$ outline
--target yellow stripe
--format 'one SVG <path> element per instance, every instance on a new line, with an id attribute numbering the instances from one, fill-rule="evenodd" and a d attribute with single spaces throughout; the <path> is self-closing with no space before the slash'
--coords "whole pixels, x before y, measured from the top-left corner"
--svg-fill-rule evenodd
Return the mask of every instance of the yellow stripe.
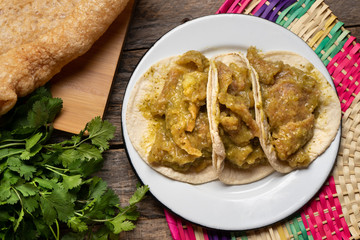
<path id="1" fill-rule="evenodd" d="M 287 240 L 286 235 L 281 225 L 280 224 L 277 228 L 277 231 L 279 235 L 281 240 Z"/>
<path id="2" fill-rule="evenodd" d="M 334 27 L 336 18 L 337 18 L 335 15 L 331 14 L 329 19 L 327 21 L 325 25 L 323 30 L 319 31 L 309 42 L 309 46 L 316 49 L 316 48 L 321 42 L 330 32 L 333 27 Z"/>

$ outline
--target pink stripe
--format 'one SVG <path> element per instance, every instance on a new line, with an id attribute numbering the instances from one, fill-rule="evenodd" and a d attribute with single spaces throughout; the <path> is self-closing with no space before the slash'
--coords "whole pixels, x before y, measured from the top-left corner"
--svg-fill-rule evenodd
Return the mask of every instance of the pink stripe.
<path id="1" fill-rule="evenodd" d="M 346 93 L 343 95 L 348 95 L 349 97 L 348 101 L 345 102 L 342 106 L 342 112 L 346 112 L 346 111 L 350 106 L 353 100 L 353 98 L 351 98 L 351 94 L 346 94 Z"/>
<path id="2" fill-rule="evenodd" d="M 360 48 L 360 44 L 352 45 L 352 41 L 348 41 L 354 39 L 352 36 L 346 43 L 343 48 L 343 51 L 338 53 L 334 58 L 336 59 L 333 60 L 328 68 L 330 73 L 332 76 L 341 101 L 342 111 L 346 111 L 351 104 L 354 98 L 352 95 L 353 93 L 357 94 L 360 90 L 359 86 L 356 84 L 360 75 L 359 76 L 360 68 L 358 67 L 354 67 L 355 63 L 360 64 L 360 54 L 359 52 Z M 335 61 L 340 64 L 336 67 L 334 65 Z M 343 73 L 342 70 L 346 70 L 346 74 Z M 350 76 L 352 76 L 353 80 L 350 80 Z M 347 102 L 342 103 L 344 99 Z M 346 57 L 349 55 L 350 59 Z M 341 84 L 343 86 L 338 86 Z"/>
<path id="3" fill-rule="evenodd" d="M 184 230 L 185 239 L 183 240 L 190 240 L 190 235 L 188 231 L 186 230 L 188 229 L 184 229 Z"/>
<path id="4" fill-rule="evenodd" d="M 254 14 L 262 7 L 263 3 L 264 5 L 267 0 L 261 0 L 261 1 L 251 13 L 251 14 L 255 15 Z"/>
<path id="5" fill-rule="evenodd" d="M 206 229 L 203 229 L 204 240 L 209 240 L 209 239 Z"/>
<path id="6" fill-rule="evenodd" d="M 358 43 L 354 44 L 356 45 L 351 45 L 353 46 L 351 52 L 350 50 L 351 55 L 353 55 L 357 53 L 360 48 L 360 44 Z"/>
<path id="7" fill-rule="evenodd" d="M 191 224 L 190 223 L 186 223 L 187 229 L 187 231 L 189 235 L 189 239 L 192 240 L 196 240 L 195 234 Z"/>
<path id="8" fill-rule="evenodd" d="M 343 234 L 345 234 L 345 236 L 349 237 L 351 236 L 349 231 L 348 226 L 344 218 L 344 217 L 340 218 L 338 219 L 340 220 L 337 220 L 339 226 L 343 228 Z M 338 215 L 342 215 L 343 214 L 342 212 L 342 208 L 340 202 L 338 198 L 334 198 L 335 208 L 336 208 L 336 212 Z"/>
<path id="9" fill-rule="evenodd" d="M 305 229 L 309 228 L 308 227 L 308 223 L 307 222 L 305 211 L 302 211 L 301 214 L 302 221 L 304 225 Z"/>
<path id="10" fill-rule="evenodd" d="M 350 44 L 354 43 L 352 42 L 356 40 L 356 37 L 352 36 L 349 37 L 349 38 L 345 43 L 343 48 L 348 48 L 346 47 L 350 46 Z"/>
<path id="11" fill-rule="evenodd" d="M 305 210 L 307 216 L 308 214 L 309 218 L 308 221 L 310 230 L 313 236 L 316 236 L 317 234 L 317 232 L 314 226 L 315 218 L 314 220 L 314 215 L 312 210 L 309 205 Z"/>
<path id="12" fill-rule="evenodd" d="M 308 222 L 306 216 L 306 210 L 303 209 L 300 214 L 301 214 L 301 218 L 304 226 L 307 232 L 308 237 L 310 234 L 311 236 L 311 229 L 309 233 L 308 229 L 309 227 Z"/>
<path id="13" fill-rule="evenodd" d="M 349 46 L 352 45 L 353 42 L 356 38 L 352 36 L 350 36 L 348 40 L 345 43 L 342 49 L 343 51 L 339 51 L 333 58 L 329 63 L 328 66 L 329 73 L 332 74 L 336 69 L 337 68 L 333 65 L 337 62 L 338 63 L 343 61 L 346 57 L 349 51 L 348 50 Z"/>
<path id="14" fill-rule="evenodd" d="M 177 226 L 178 232 L 179 230 L 180 240 L 185 240 L 187 239 L 185 235 L 184 229 L 183 229 L 181 220 L 178 218 L 176 220 Z"/>
<path id="15" fill-rule="evenodd" d="M 226 0 L 217 11 L 216 14 L 226 13 L 234 0 Z"/>
<path id="16" fill-rule="evenodd" d="M 354 67 L 350 68 L 350 70 L 347 69 L 347 73 L 345 77 L 347 79 L 351 78 L 349 77 L 352 76 L 354 80 L 355 78 L 356 80 L 356 75 L 358 74 L 360 70 L 359 67 L 356 67 L 353 65 L 358 64 L 359 66 L 360 62 L 360 59 L 358 55 L 355 59 L 354 57 L 352 61 L 351 60 L 351 65 Z"/>
<path id="17" fill-rule="evenodd" d="M 181 240 L 177 226 L 176 220 L 174 218 L 165 208 L 164 210 L 165 216 L 168 223 L 169 228 L 173 239 L 176 240 Z"/>
<path id="18" fill-rule="evenodd" d="M 241 1 L 239 0 L 235 0 L 230 7 L 228 11 L 230 13 L 235 13 L 238 8 L 239 8 L 238 3 Z"/>
<path id="19" fill-rule="evenodd" d="M 338 62 L 338 60 L 342 54 L 341 53 L 343 52 L 340 52 L 336 54 L 332 59 L 327 66 L 327 68 L 330 74 L 332 75 L 332 74 L 336 68 L 335 65 L 336 62 Z"/>
<path id="20" fill-rule="evenodd" d="M 355 90 L 354 92 L 356 96 L 360 91 L 360 83 Z M 358 79 L 359 81 L 360 74 L 359 72 L 356 77 L 356 81 L 359 82 Z"/>
<path id="21" fill-rule="evenodd" d="M 321 202 L 323 212 L 325 208 L 326 209 L 328 210 L 327 213 L 324 212 L 324 216 L 327 222 L 326 226 L 327 226 L 328 229 L 330 229 L 330 231 L 326 231 L 327 237 L 329 232 L 330 236 L 333 235 L 330 233 L 335 232 L 336 232 L 337 227 L 332 220 L 332 216 L 333 216 L 331 207 L 328 201 L 326 201 L 324 192 L 323 192 L 319 194 L 322 195 L 322 200 L 319 200 L 323 202 L 322 204 Z"/>
<path id="22" fill-rule="evenodd" d="M 349 61 L 348 58 L 345 57 L 349 54 L 350 50 L 349 48 L 345 48 L 343 54 L 344 54 L 344 58 L 338 67 L 336 67 L 336 69 L 333 74 L 333 76 L 337 76 L 341 70 L 342 70 L 344 65 L 345 65 L 345 63 Z"/>
<path id="23" fill-rule="evenodd" d="M 241 4 L 240 8 L 238 9 L 237 13 L 242 13 L 247 6 L 252 0 L 244 0 L 246 1 L 242 1 Z"/>
<path id="24" fill-rule="evenodd" d="M 319 215 L 320 216 L 315 216 L 315 220 L 317 224 L 317 228 L 321 236 L 322 236 L 326 235 L 325 228 L 324 230 L 324 225 L 322 224 L 323 220 L 326 220 L 323 217 L 324 213 L 322 212 L 322 208 L 321 208 L 319 203 L 315 201 L 314 203 L 314 207 L 318 213 Z"/>
<path id="25" fill-rule="evenodd" d="M 343 230 L 344 235 L 345 233 L 345 238 L 343 239 L 349 239 L 351 236 L 348 226 L 344 218 L 341 218 L 340 220 L 342 224 L 344 232 Z"/>

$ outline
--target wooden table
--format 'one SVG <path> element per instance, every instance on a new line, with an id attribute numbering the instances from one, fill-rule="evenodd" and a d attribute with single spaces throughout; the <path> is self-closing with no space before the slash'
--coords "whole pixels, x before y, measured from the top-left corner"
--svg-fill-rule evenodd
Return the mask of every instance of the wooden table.
<path id="1" fill-rule="evenodd" d="M 126 86 L 134 69 L 141 58 L 150 47 L 164 34 L 173 28 L 189 20 L 207 15 L 214 14 L 221 5 L 224 0 L 206 0 L 201 1 L 193 0 L 172 1 L 166 0 L 138 0 L 135 4 L 135 8 L 119 63 L 115 79 L 104 118 L 117 126 L 116 136 L 111 143 L 111 149 L 105 153 L 105 163 L 103 168 L 97 175 L 106 180 L 119 196 L 123 205 L 127 202 L 135 189 L 138 179 L 130 164 L 124 148 L 124 144 L 121 132 L 121 114 L 122 102 Z M 122 233 L 122 239 L 172 239 L 164 214 L 164 207 L 150 193 L 145 200 L 139 205 L 139 209 L 141 216 L 137 223 L 137 227 L 134 231 Z M 346 0 L 341 1 L 337 0 L 324 0 L 339 20 L 345 23 L 345 28 L 351 31 L 351 34 L 359 39 L 360 35 L 360 1 Z"/>

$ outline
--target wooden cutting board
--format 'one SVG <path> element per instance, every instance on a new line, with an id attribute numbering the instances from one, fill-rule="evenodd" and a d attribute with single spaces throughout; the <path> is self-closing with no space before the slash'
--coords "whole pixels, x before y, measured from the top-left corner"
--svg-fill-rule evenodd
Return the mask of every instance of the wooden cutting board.
<path id="1" fill-rule="evenodd" d="M 55 75 L 51 82 L 51 91 L 54 97 L 60 97 L 63 101 L 63 108 L 60 114 L 56 119 L 54 123 L 55 129 L 77 134 L 84 128 L 86 123 L 97 116 L 103 116 L 106 105 L 112 84 L 118 61 L 130 20 L 134 4 L 134 0 L 130 0 L 126 8 L 113 23 L 100 39 L 96 42 L 88 52 L 71 62 L 63 68 L 59 74 Z"/>

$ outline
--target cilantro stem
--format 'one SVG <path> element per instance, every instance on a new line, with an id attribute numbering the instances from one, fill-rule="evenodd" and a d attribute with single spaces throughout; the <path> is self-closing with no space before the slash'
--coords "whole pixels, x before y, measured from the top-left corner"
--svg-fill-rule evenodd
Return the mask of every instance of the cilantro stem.
<path id="1" fill-rule="evenodd" d="M 1 141 L 0 142 L 0 143 L 9 142 L 23 142 L 27 139 L 5 139 Z"/>
<path id="2" fill-rule="evenodd" d="M 14 191 L 18 198 L 22 207 L 23 207 L 22 199 L 21 198 L 18 192 L 15 188 L 11 186 L 11 189 Z"/>
<path id="3" fill-rule="evenodd" d="M 84 143 L 85 142 L 91 140 L 93 138 L 95 138 L 105 132 L 106 131 L 100 131 L 98 132 L 90 137 L 90 136 L 87 137 L 78 142 L 73 144 L 74 145 L 68 146 L 63 146 L 61 147 L 63 150 L 76 148 L 77 147 Z M 52 150 L 52 146 L 58 144 L 48 144 L 43 146 L 45 147 L 45 148 L 49 150 Z"/>
<path id="4" fill-rule="evenodd" d="M 55 220 L 55 221 L 57 228 L 57 240 L 61 239 L 60 238 L 60 233 L 59 224 L 57 220 Z"/>
<path id="5" fill-rule="evenodd" d="M 62 172 L 67 172 L 70 170 L 56 167 L 46 164 L 45 165 L 44 164 L 45 168 L 60 175 L 66 175 L 55 170 L 64 171 Z"/>
<path id="6" fill-rule="evenodd" d="M 91 221 L 96 222 L 105 222 L 110 221 L 114 219 L 115 219 L 115 217 L 107 219 L 93 219 L 89 217 L 85 216 L 84 215 L 84 214 L 77 212 L 74 213 L 74 214 L 80 217 L 85 218 Z"/>
<path id="7" fill-rule="evenodd" d="M 58 222 L 55 218 L 55 222 L 57 230 L 57 234 L 56 235 L 53 229 L 50 225 L 48 225 L 52 233 L 56 240 L 59 240 L 60 238 L 59 234 L 60 236 L 60 231 Z"/>
<path id="8" fill-rule="evenodd" d="M 26 144 L 24 143 L 11 143 L 3 145 L 2 146 L 1 144 L 0 149 L 2 148 L 6 148 L 16 146 L 23 146 Z"/>
<path id="9" fill-rule="evenodd" d="M 125 214 L 129 211 L 132 210 L 133 206 L 134 208 L 134 205 L 130 205 L 126 207 L 122 212 L 111 218 L 105 219 L 92 219 L 88 217 L 84 216 L 82 216 L 94 222 L 106 222 L 114 220 L 116 217 L 121 216 Z"/>
<path id="10" fill-rule="evenodd" d="M 19 150 L 19 151 L 9 153 L 9 154 L 3 155 L 2 154 L 1 159 L 11 156 L 22 153 L 24 150 Z"/>
<path id="11" fill-rule="evenodd" d="M 68 146 L 61 146 L 61 148 L 62 150 L 73 149 L 79 146 L 83 143 L 89 140 L 91 138 L 88 138 L 90 137 L 86 138 L 78 142 L 73 144 L 74 145 Z M 45 148 L 49 150 L 52 150 L 54 145 L 56 146 L 58 144 L 48 144 L 43 146 L 45 147 Z"/>
<path id="12" fill-rule="evenodd" d="M 22 200 L 17 190 L 13 187 L 10 188 L 14 191 L 20 202 L 22 210 L 21 213 L 23 210 L 24 209 Z M 15 226 L 14 227 L 14 231 L 16 231 L 22 219 L 21 214 L 20 212 L 19 216 L 19 220 L 17 221 Z"/>

